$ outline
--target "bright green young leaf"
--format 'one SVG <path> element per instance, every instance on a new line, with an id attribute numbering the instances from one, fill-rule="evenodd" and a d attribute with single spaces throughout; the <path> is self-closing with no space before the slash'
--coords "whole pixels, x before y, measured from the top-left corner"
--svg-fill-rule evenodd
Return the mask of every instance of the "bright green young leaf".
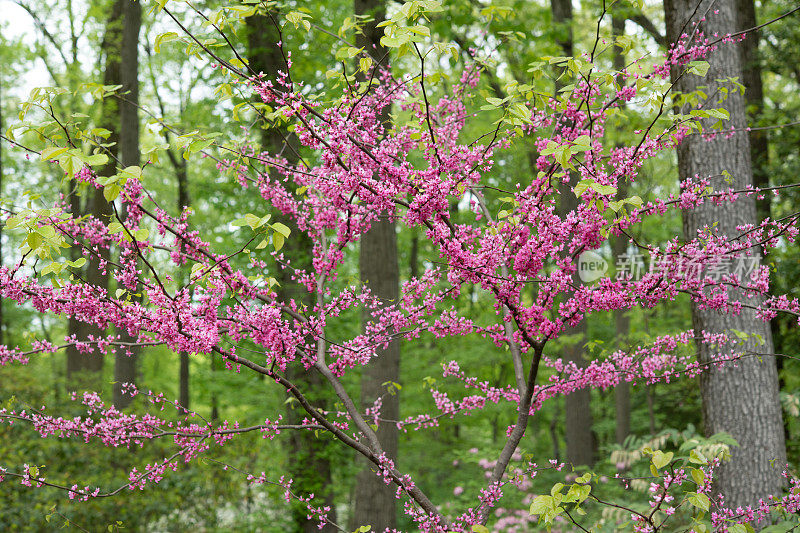
<path id="1" fill-rule="evenodd" d="M 271 228 L 277 232 L 283 235 L 283 237 L 288 238 L 291 232 L 290 228 L 284 224 L 279 222 L 270 225 Z"/>
<path id="2" fill-rule="evenodd" d="M 543 515 L 555 507 L 554 502 L 552 496 L 546 495 L 537 496 L 531 504 L 529 510 L 529 515 Z"/>
<path id="3" fill-rule="evenodd" d="M 43 149 L 41 153 L 41 159 L 47 161 L 55 159 L 60 155 L 66 152 L 68 148 L 60 147 L 48 147 Z"/>
<path id="4" fill-rule="evenodd" d="M 708 512 L 710 505 L 710 501 L 707 495 L 700 493 L 689 493 L 688 501 L 691 505 L 704 511 Z"/>
<path id="5" fill-rule="evenodd" d="M 653 451 L 652 463 L 658 470 L 666 466 L 672 461 L 674 454 L 673 452 L 669 452 L 665 453 L 659 450 Z"/>
<path id="6" fill-rule="evenodd" d="M 710 66 L 708 62 L 704 61 L 693 61 L 688 64 L 688 72 L 695 74 L 702 77 L 706 76 Z"/>
<path id="7" fill-rule="evenodd" d="M 43 242 L 43 238 L 40 234 L 35 232 L 32 232 L 27 235 L 26 240 L 27 245 L 29 246 L 31 250 L 35 250 L 39 248 Z"/>
<path id="8" fill-rule="evenodd" d="M 170 31 L 157 36 L 154 43 L 154 49 L 156 53 L 160 53 L 161 45 L 175 40 L 179 39 L 179 35 L 175 32 Z"/>
<path id="9" fill-rule="evenodd" d="M 104 197 L 108 202 L 112 202 L 119 196 L 121 189 L 117 184 L 113 184 L 108 186 L 104 187 L 103 192 Z"/>
<path id="10" fill-rule="evenodd" d="M 279 251 L 283 247 L 285 240 L 284 235 L 278 232 L 273 232 L 272 238 L 273 240 L 273 246 L 275 251 Z"/>

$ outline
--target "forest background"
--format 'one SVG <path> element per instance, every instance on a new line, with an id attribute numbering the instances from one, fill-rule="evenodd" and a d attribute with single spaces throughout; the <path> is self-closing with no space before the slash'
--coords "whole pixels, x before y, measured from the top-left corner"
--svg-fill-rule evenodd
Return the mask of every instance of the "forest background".
<path id="1" fill-rule="evenodd" d="M 86 502 L 72 502 L 57 490 L 35 490 L 9 483 L 0 483 L 0 528 L 33 532 L 60 524 L 91 531 L 120 528 L 136 531 L 310 531 L 304 504 L 284 502 L 282 486 L 250 485 L 245 473 L 290 472 L 302 492 L 324 494 L 343 523 L 357 527 L 359 460 L 341 449 L 281 435 L 266 449 L 259 433 L 238 438 L 204 458 L 169 473 L 159 486 Z M 200 156 L 211 133 L 237 140 L 260 133 L 251 97 L 226 84 L 225 74 L 200 57 L 187 54 L 175 21 L 153 14 L 144 3 L 138 40 L 139 150 L 146 156 L 155 146 L 168 151 L 150 165 L 143 182 L 168 205 L 193 207 L 192 224 L 221 251 L 241 248 L 249 236 L 230 232 L 230 222 L 263 209 L 228 175 L 221 173 L 212 159 Z M 649 464 L 644 447 L 673 450 L 705 435 L 697 377 L 668 383 L 588 391 L 548 402 L 528 428 L 521 448 L 530 455 L 592 468 L 618 501 L 637 501 L 649 489 L 648 483 L 619 484 L 613 476 Z M 68 88 L 77 93 L 84 83 L 95 83 L 94 92 L 54 100 L 55 115 L 86 118 L 98 127 L 118 131 L 101 87 L 116 85 L 131 65 L 110 45 L 125 2 L 114 0 L 3 1 L 0 22 L 0 107 L 3 131 L 14 123 L 34 84 Z M 486 60 L 478 92 L 487 98 L 504 98 L 509 85 L 532 79 L 553 91 L 556 75 L 533 76 L 530 64 L 565 54 L 565 43 L 581 52 L 593 44 L 602 5 L 595 1 L 575 2 L 566 18 L 550 2 L 451 0 L 427 24 L 438 40 L 453 43 L 454 61 Z M 743 80 L 755 139 L 754 178 L 760 186 L 792 184 L 800 172 L 798 113 L 800 109 L 800 33 L 797 16 L 780 19 L 746 38 L 759 44 L 757 54 L 747 59 Z M 219 358 L 173 353 L 159 346 L 142 348 L 135 373 L 137 387 L 161 392 L 210 420 L 236 420 L 243 426 L 263 423 L 265 412 L 297 418 L 295 402 L 260 378 L 227 370 Z M 489 408 L 470 416 L 442 420 L 437 428 L 400 433 L 397 456 L 402 464 L 415 465 L 415 479 L 436 500 L 456 508 L 483 485 L 491 455 L 516 415 Z M 51 476 L 111 487 L 123 483 L 132 467 L 159 460 L 166 453 L 158 441 L 140 449 L 108 449 L 60 439 L 42 439 L 26 427 L 4 425 L 0 427 L 0 465 L 45 465 Z M 498 386 L 512 379 L 513 367 L 486 355 L 497 347 L 458 337 L 398 341 L 401 357 L 398 378 L 377 384 L 399 400 L 400 417 L 426 410 L 430 399 L 407 391 L 436 387 L 454 393 L 460 387 L 441 378 L 441 366 L 453 352 L 480 378 Z M 315 1 L 282 3 L 280 13 L 309 13 L 312 41 L 302 32 L 286 31 L 283 49 L 293 51 L 294 73 L 312 86 L 329 84 L 333 74 L 354 67 L 354 56 L 341 40 L 356 40 L 358 19 L 351 1 Z M 690 300 L 681 297 L 651 309 L 591 315 L 582 330 L 559 338 L 552 352 L 580 361 L 691 327 Z M 28 365 L 4 368 L 0 383 L 0 406 L 13 409 L 42 405 L 77 416 L 67 352 L 34 358 Z M 663 5 L 616 2 L 599 27 L 607 34 L 628 39 L 628 47 L 600 59 L 609 63 L 648 55 L 659 62 L 667 43 Z M 58 169 L 5 142 L 0 153 L 0 198 L 54 199 L 67 188 Z M 4 302 L 0 319 L 3 345 L 26 346 L 34 337 L 57 341 L 70 331 L 68 322 Z M 778 360 L 788 462 L 794 467 L 800 460 L 800 381 L 797 361 L 788 356 Z M 568 469 L 540 473 L 533 485 L 508 499 L 490 526 L 502 531 L 538 527 L 527 511 L 532 497 L 576 476 Z M 396 256 L 380 256 L 401 282 L 417 276 L 437 260 L 415 230 L 398 231 Z M 648 161 L 629 195 L 663 196 L 679 191 L 675 154 L 668 151 Z M 248 18 L 229 37 L 265 72 L 274 67 L 274 34 Z M 793 246 L 775 248 L 767 257 L 775 293 L 799 296 L 800 256 Z M 519 142 L 503 152 L 492 175 L 501 188 L 512 189 L 532 173 L 531 146 Z M 758 3 L 740 0 L 740 13 L 754 13 L 740 22 L 740 30 L 773 19 L 797 7 L 790 0 Z M 681 233 L 681 215 L 670 212 L 636 229 L 650 242 L 664 242 Z M 778 317 L 771 324 L 776 353 L 796 354 L 799 340 L 796 320 Z M 633 105 L 606 133 L 624 145 L 638 119 L 645 128 L 649 119 L 644 106 Z M 492 302 L 475 291 L 460 296 L 462 311 L 480 322 L 496 316 Z M 779 218 L 795 210 L 797 192 L 792 188 L 775 201 L 760 202 L 761 215 Z M 1 258 L 5 267 L 17 261 L 24 236 L 3 230 Z M 106 397 L 119 394 L 114 365 L 108 359 L 95 379 Z M 197 35 L 206 30 L 190 8 L 175 7 L 176 18 Z M 441 93 L 459 82 L 459 72 L 441 59 Z M 350 319 L 336 322 L 334 336 L 348 338 L 360 331 L 361 322 Z M 351 253 L 344 267 L 354 281 L 364 267 L 357 253 Z M 625 519 L 618 512 L 595 516 L 599 524 L 617 528 Z M 613 277 L 624 246 L 604 251 Z M 398 78 L 417 66 L 400 60 L 391 66 Z M 398 506 L 394 511 L 398 530 L 413 528 Z M 196 2 L 198 10 L 209 13 L 220 6 L 213 2 Z M 760 70 L 761 94 L 751 87 L 752 71 Z M 124 407 L 138 413 L 153 408 L 141 401 Z M 470 206 L 454 204 L 449 207 L 455 220 Z M 349 373 L 344 384 L 357 390 L 360 377 Z M 115 79 L 108 66 L 116 61 L 120 71 Z M 390 17 L 400 4 L 386 3 Z M 263 144 L 274 142 L 266 131 Z M 732 442 L 720 435 L 715 442 Z"/>

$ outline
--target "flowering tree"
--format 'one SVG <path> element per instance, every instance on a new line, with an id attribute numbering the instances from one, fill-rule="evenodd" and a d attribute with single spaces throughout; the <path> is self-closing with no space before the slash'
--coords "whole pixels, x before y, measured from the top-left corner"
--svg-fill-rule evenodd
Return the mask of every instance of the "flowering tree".
<path id="1" fill-rule="evenodd" d="M 710 203 L 732 205 L 766 192 L 748 188 L 711 189 L 707 175 L 684 180 L 679 196 L 616 199 L 620 183 L 634 181 L 645 161 L 693 136 L 740 135 L 740 130 L 703 131 L 703 121 L 717 118 L 724 129 L 728 111 L 704 106 L 701 90 L 680 97 L 691 109 L 666 118 L 671 93 L 670 68 L 680 77 L 705 76 L 708 55 L 727 52 L 734 37 L 688 33 L 654 66 L 641 59 L 619 73 L 603 69 L 599 54 L 616 43 L 598 34 L 591 50 L 573 58 L 553 58 L 535 68 L 558 70 L 565 88 L 553 97 L 532 85 L 508 84 L 506 98 L 483 98 L 474 94 L 483 70 L 479 56 L 467 64 L 451 91 L 436 86 L 430 64 L 451 50 L 449 43 L 431 42 L 424 19 L 442 8 L 438 0 L 415 0 L 404 4 L 384 26 L 383 44 L 401 61 L 415 63 L 418 73 L 398 78 L 366 50 L 345 45 L 344 56 L 357 58 L 362 77 L 333 73 L 337 85 L 318 98 L 293 76 L 292 53 L 285 51 L 285 69 L 277 79 L 265 80 L 232 48 L 225 54 L 194 34 L 164 34 L 156 44 L 179 39 L 230 75 L 227 85 L 254 93 L 267 107 L 263 117 L 277 127 L 291 126 L 303 148 L 290 160 L 282 154 L 260 153 L 248 145 L 232 148 L 214 137 L 191 132 L 178 137 L 188 159 L 195 152 L 217 159 L 218 169 L 261 197 L 264 209 L 231 222 L 231 230 L 247 232 L 247 244 L 231 254 L 221 254 L 190 225 L 187 212 L 172 218 L 141 182 L 148 166 L 120 168 L 114 176 L 99 178 L 92 169 L 109 161 L 101 148 L 88 155 L 81 143 L 102 148 L 101 133 L 65 127 L 58 119 L 19 126 L 42 134 L 43 147 L 21 146 L 103 194 L 114 212 L 111 221 L 74 216 L 63 202 L 45 206 L 32 201 L 6 218 L 6 227 L 24 235 L 21 261 L 0 271 L 0 296 L 39 311 L 129 333 L 133 344 L 115 335 L 66 338 L 58 344 L 39 339 L 24 347 L 0 346 L 0 365 L 24 364 L 32 357 L 72 347 L 86 353 L 126 352 L 135 346 L 164 345 L 174 352 L 222 357 L 229 372 L 256 372 L 288 392 L 306 413 L 302 424 L 284 425 L 279 413 L 270 413 L 259 426 L 242 427 L 235 419 L 215 424 L 158 393 L 123 386 L 127 394 L 184 411 L 182 422 L 118 411 L 94 391 L 76 395 L 87 415 L 70 418 L 42 409 L 0 410 L 0 423 L 28 424 L 45 438 L 72 438 L 114 447 L 138 446 L 153 439 L 171 439 L 175 451 L 160 462 L 131 470 L 126 486 L 109 489 L 51 483 L 35 466 L 1 465 L 0 481 L 63 489 L 69 498 L 87 500 L 159 483 L 167 473 L 242 434 L 260 431 L 270 441 L 283 431 L 319 431 L 366 458 L 404 502 L 406 514 L 424 531 L 482 531 L 512 485 L 525 489 L 540 470 L 565 465 L 520 455 L 518 449 L 529 422 L 548 400 L 582 389 L 673 380 L 760 355 L 756 339 L 744 332 L 679 331 L 628 351 L 618 351 L 580 368 L 547 352 L 553 341 L 593 313 L 648 306 L 689 293 L 697 307 L 735 315 L 750 307 L 765 321 L 779 312 L 800 313 L 800 302 L 784 297 L 761 299 L 769 284 L 769 270 L 757 263 L 760 250 L 797 237 L 797 216 L 741 228 L 733 237 L 704 225 L 690 241 L 674 238 L 664 246 L 633 240 L 631 229 L 649 217 Z M 622 508 L 639 531 L 667 530 L 682 515 L 702 530 L 705 513 L 711 511 L 711 526 L 742 531 L 750 521 L 798 509 L 798 480 L 789 496 L 777 496 L 749 509 L 729 509 L 711 490 L 714 471 L 725 457 L 727 447 L 693 445 L 680 456 L 642 445 L 640 455 L 651 459 L 650 495 L 636 508 L 604 500 L 598 478 L 589 472 L 530 500 L 529 519 L 548 524 L 565 518 L 578 524 L 586 504 Z M 381 402 L 360 406 L 341 378 L 374 361 L 377 352 L 394 339 L 466 336 L 496 346 L 495 357 L 513 361 L 514 381 L 499 387 L 478 379 L 455 356 L 442 367 L 442 376 L 463 384 L 464 394 L 457 398 L 431 386 L 430 409 L 397 421 L 382 417 Z M 375 428 L 390 423 L 404 430 L 426 431 L 444 417 L 463 417 L 492 403 L 517 414 L 501 448 L 487 464 L 485 484 L 462 509 L 445 508 L 414 483 L 414 465 L 401 469 L 384 453 Z M 377 220 L 388 217 L 403 227 L 420 229 L 439 257 L 420 275 L 403 284 L 398 301 L 381 303 L 366 287 L 341 280 L 346 255 Z M 639 279 L 629 276 L 576 283 L 581 254 L 602 248 L 611 236 L 626 236 L 657 265 Z M 500 189 L 490 177 L 498 153 L 526 136 L 535 140 L 537 172 L 511 190 Z M 638 105 L 653 105 L 653 119 L 629 147 L 606 142 L 605 123 L 623 104 Z M 320 410 L 286 373 L 292 367 L 319 374 L 338 399 L 339 410 Z M 461 314 L 454 300 L 471 285 L 493 297 L 496 322 L 484 325 Z M 329 509 L 281 475 L 247 474 L 251 484 L 280 484 L 287 498 L 303 501 L 319 523 L 329 523 Z M 295 238 L 287 225 L 274 221 L 269 211 L 281 213 L 313 243 L 312 268 L 296 266 L 281 252 L 286 239 Z M 331 339 L 328 327 L 337 317 L 365 308 L 373 317 L 363 334 Z M 257 12 L 257 7 L 230 6 L 203 18 L 225 39 L 226 26 Z M 117 283 L 113 293 L 86 283 L 75 271 L 88 261 L 96 261 Z M 275 264 L 307 292 L 310 298 L 281 298 L 276 288 Z M 301 11 L 284 13 L 284 30 L 311 30 L 311 16 Z M 39 90 L 25 105 L 23 113 L 45 110 L 59 90 Z M 470 220 L 456 223 L 449 214 L 452 201 L 469 205 Z M 748 273 L 720 266 L 746 258 L 756 259 Z M 478 138 L 466 138 L 465 126 L 471 122 L 488 125 Z M 575 195 L 577 207 L 567 212 L 558 209 L 562 194 Z M 192 281 L 184 286 L 169 273 L 190 267 Z M 80 248 L 83 257 L 69 262 L 60 257 L 66 248 Z M 154 9 L 179 23 L 165 0 L 158 0 Z M 702 342 L 709 357 L 699 362 L 690 345 Z M 397 115 L 391 125 L 380 120 L 390 111 Z M 157 158 L 157 145 L 144 155 Z"/>

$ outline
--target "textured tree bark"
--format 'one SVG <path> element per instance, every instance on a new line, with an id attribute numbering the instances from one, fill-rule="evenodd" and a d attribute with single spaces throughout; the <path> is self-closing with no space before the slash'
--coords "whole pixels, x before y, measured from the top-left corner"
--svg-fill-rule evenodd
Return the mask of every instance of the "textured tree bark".
<path id="1" fill-rule="evenodd" d="M 123 98 L 119 102 L 119 159 L 122 167 L 139 166 L 141 157 L 139 143 L 139 117 L 138 113 L 139 91 L 139 56 L 138 51 L 141 22 L 141 4 L 135 0 L 122 0 L 122 28 L 120 56 L 121 60 L 120 77 Z M 133 399 L 129 394 L 123 394 L 122 387 L 124 383 L 135 383 L 137 362 L 140 348 L 134 347 L 129 350 L 119 350 L 115 358 L 113 394 L 114 405 L 119 409 L 127 407 Z M 121 341 L 134 343 L 137 339 L 125 330 L 117 330 Z M 120 213 L 124 221 L 125 213 Z"/>
<path id="2" fill-rule="evenodd" d="M 630 425 L 631 421 L 630 386 L 628 382 L 621 382 L 614 388 L 615 400 L 615 439 L 618 444 L 622 444 L 631 433 Z M 615 313 L 615 324 L 617 340 L 624 343 L 628 335 L 630 327 L 630 320 L 623 310 L 617 310 Z"/>
<path id="3" fill-rule="evenodd" d="M 179 355 L 179 402 L 185 409 L 190 410 L 190 363 L 189 354 L 182 351 Z M 178 213 L 182 212 L 184 208 L 190 205 L 190 198 L 188 188 L 188 171 L 186 161 L 183 157 L 174 159 L 178 189 Z M 186 268 L 182 268 L 180 273 L 181 279 L 181 283 L 185 284 L 188 278 Z M 212 357 L 212 370 L 213 368 L 213 355 Z"/>
<path id="4" fill-rule="evenodd" d="M 747 357 L 739 361 L 737 366 L 712 367 L 700 376 L 705 433 L 729 432 L 738 442 L 740 447 L 732 449 L 732 460 L 720 468 L 714 490 L 725 495 L 725 504 L 730 507 L 755 504 L 757 500 L 780 491 L 782 485 L 781 470 L 786 461 L 786 457 L 775 360 L 771 354 L 760 357 Z M 745 132 L 728 137 L 720 135 L 708 143 L 695 135 L 686 139 L 678 150 L 679 177 L 710 176 L 715 189 L 746 187 L 752 180 L 749 138 Z M 686 74 L 677 81 L 677 89 L 686 93 L 704 85 L 706 94 L 712 95 L 706 107 L 724 106 L 731 114 L 730 126 L 738 129 L 746 126 L 745 101 L 740 94 L 731 94 L 722 105 L 718 100 L 716 89 L 721 85 L 715 80 L 743 75 L 739 51 L 723 44 L 708 60 L 710 67 L 706 78 Z M 725 35 L 736 30 L 736 1 L 730 0 L 702 0 L 698 8 L 696 0 L 664 0 L 669 40 L 674 43 L 690 16 L 708 15 L 701 28 L 705 35 Z M 684 212 L 684 233 L 687 239 L 695 237 L 698 229 L 715 224 L 715 232 L 731 237 L 738 234 L 736 226 L 757 223 L 756 202 L 750 197 L 740 197 L 734 204 L 726 203 L 718 206 L 708 202 L 696 209 Z M 733 348 L 739 353 L 749 351 L 770 354 L 773 350 L 770 328 L 747 309 L 737 316 L 699 309 L 693 305 L 692 312 L 695 331 L 722 332 L 735 330 L 761 335 L 766 343 L 760 346 L 753 340 Z M 714 353 L 709 345 L 701 344 L 699 348 L 701 361 L 707 361 Z M 733 299 L 757 303 L 736 291 L 732 295 Z M 720 175 L 727 170 L 731 175 L 732 184 L 725 183 Z M 732 346 L 722 346 L 720 350 L 724 353 Z M 712 122 L 704 126 L 710 129 Z"/>
<path id="5" fill-rule="evenodd" d="M 107 21 L 100 54 L 105 58 L 103 85 L 121 85 L 121 60 L 123 0 L 115 0 Z M 103 355 L 96 350 L 89 353 L 82 353 L 74 347 L 67 348 L 67 384 L 70 389 L 100 389 L 102 383 Z M 109 285 L 109 276 L 106 270 L 100 267 L 101 261 L 107 261 L 111 258 L 108 249 L 101 248 L 98 257 L 95 253 L 90 256 L 85 273 L 85 280 L 99 291 L 107 293 Z M 102 103 L 98 125 L 112 132 L 105 142 L 119 144 L 119 105 L 115 98 L 105 98 Z M 108 225 L 112 214 L 111 206 L 104 197 L 102 189 L 89 190 L 86 213 Z M 84 340 L 91 336 L 104 336 L 106 332 L 101 328 L 70 319 L 68 331 L 80 340 Z M 97 174 L 108 177 L 116 172 L 116 161 L 109 157 L 109 161 Z"/>
<path id="6" fill-rule="evenodd" d="M 745 98 L 748 121 L 751 128 L 759 128 L 764 109 L 764 102 L 761 60 L 759 52 L 760 31 L 755 31 L 747 34 L 746 39 L 739 44 L 743 72 L 741 81 L 745 87 Z M 749 134 L 751 147 L 751 159 L 753 174 L 753 185 L 762 189 L 770 186 L 769 167 L 769 137 L 768 130 L 752 129 Z M 754 0 L 736 0 L 737 28 L 740 31 L 758 26 Z M 771 216 L 771 195 L 768 191 L 762 198 L 756 198 L 756 209 L 759 222 Z M 777 357 L 776 361 L 779 378 L 779 389 L 783 389 L 784 385 L 782 374 L 785 359 Z M 770 328 L 774 338 L 779 332 L 778 320 L 771 320 Z M 789 434 L 788 421 L 784 421 L 784 434 L 787 439 Z"/>
<path id="7" fill-rule="evenodd" d="M 742 68 L 741 82 L 745 85 L 745 102 L 750 126 L 758 126 L 764 109 L 764 99 L 761 66 L 758 50 L 759 46 L 760 32 L 748 33 L 744 41 L 738 44 Z M 764 188 L 769 186 L 768 166 L 769 162 L 769 142 L 767 130 L 756 130 L 749 133 L 750 141 L 751 161 L 753 176 L 753 185 L 760 188 Z M 737 20 L 736 29 L 740 31 L 757 26 L 757 21 L 754 0 L 736 0 L 736 14 Z M 770 204 L 771 194 L 765 194 L 763 199 L 756 199 L 756 207 L 759 221 L 770 216 Z"/>
<path id="8" fill-rule="evenodd" d="M 289 436 L 289 470 L 296 486 L 308 493 L 313 493 L 332 509 L 327 515 L 333 522 L 337 521 L 333 490 L 332 461 L 335 456 L 334 445 L 327 439 L 318 438 L 312 431 L 294 431 Z M 275 24 L 280 14 L 274 10 L 272 17 L 259 15 L 247 19 L 247 38 L 250 66 L 258 73 L 264 73 L 267 79 L 276 80 L 279 70 L 286 71 L 285 59 L 278 45 L 279 37 Z M 324 411 L 333 403 L 330 396 L 324 393 L 327 389 L 324 378 L 312 368 L 307 370 L 299 361 L 287 368 L 287 378 L 308 392 L 307 398 Z M 289 227 L 292 232 L 281 251 L 294 267 L 311 270 L 312 242 L 306 234 L 298 230 L 292 220 L 277 213 L 275 218 Z M 262 131 L 262 149 L 273 154 L 280 154 L 292 164 L 299 162 L 298 153 L 299 143 L 294 135 L 276 128 L 268 128 Z M 315 303 L 305 288 L 297 284 L 291 277 L 291 271 L 279 268 L 275 276 L 280 283 L 279 296 L 282 301 L 294 300 L 310 307 Z M 305 533 L 332 533 L 338 530 L 327 524 L 320 529 L 316 520 L 309 520 L 307 510 L 303 504 L 291 507 L 295 531 Z M 288 424 L 300 424 L 305 417 L 305 412 L 290 402 L 285 418 Z"/>
<path id="9" fill-rule="evenodd" d="M 592 430 L 591 397 L 589 389 L 582 389 L 565 396 L 565 425 L 566 459 L 574 465 L 594 465 L 595 438 Z M 574 44 L 572 26 L 572 9 L 571 0 L 551 0 L 551 9 L 554 29 L 557 43 L 563 51 L 564 56 L 572 56 Z M 577 339 L 564 348 L 564 359 L 582 368 L 587 366 L 588 362 L 584 357 L 583 347 L 586 335 L 586 323 L 584 319 L 577 327 L 567 329 L 562 335 L 576 336 Z M 562 215 L 577 208 L 577 200 L 570 185 L 563 185 L 560 189 Z M 575 185 L 576 177 L 571 175 L 571 184 Z M 560 88 L 560 84 L 556 82 L 556 92 Z M 576 275 L 576 284 L 580 282 Z"/>
<path id="10" fill-rule="evenodd" d="M 615 441 L 621 445 L 630 433 L 630 417 L 631 413 L 630 398 L 630 384 L 624 380 L 615 387 L 615 416 L 616 420 L 615 433 Z M 616 310 L 614 314 L 617 344 L 625 349 L 630 328 L 630 320 L 625 310 Z M 616 236 L 612 242 L 612 248 L 615 258 L 619 258 L 623 254 L 627 252 L 628 244 L 628 239 L 623 236 Z M 624 35 L 626 18 L 618 14 L 612 14 L 612 33 L 615 38 Z M 613 67 L 615 71 L 620 72 L 625 68 L 625 58 L 620 48 L 614 45 L 613 50 Z M 624 200 L 628 194 L 628 183 L 624 180 L 618 184 L 617 197 Z"/>
<path id="11" fill-rule="evenodd" d="M 386 303 L 397 301 L 399 294 L 399 276 L 397 242 L 394 220 L 383 219 L 373 222 L 371 229 L 362 236 L 360 243 L 360 276 L 362 283 L 369 287 L 374 295 Z M 354 518 L 356 526 L 371 524 L 373 532 L 396 528 L 396 501 L 394 489 L 387 485 L 375 474 L 370 466 L 366 466 L 357 476 L 356 497 Z M 400 350 L 399 342 L 394 341 L 384 350 L 379 350 L 376 359 L 363 369 L 361 387 L 361 403 L 364 408 L 371 406 L 377 397 L 383 397 L 381 414 L 383 418 L 399 420 L 399 399 L 397 395 L 388 395 L 384 382 L 399 382 Z M 356 46 L 362 47 L 378 61 L 384 59 L 387 50 L 379 43 L 383 32 L 377 25 L 385 19 L 385 6 L 382 0 L 354 0 L 355 15 L 369 15 L 372 20 L 365 23 L 356 40 Z M 377 435 L 382 447 L 390 459 L 398 461 L 398 431 L 394 425 L 384 423 L 379 426 Z M 363 318 L 364 325 L 371 320 L 370 314 L 365 312 Z M 388 116 L 384 115 L 381 120 L 388 121 Z"/>

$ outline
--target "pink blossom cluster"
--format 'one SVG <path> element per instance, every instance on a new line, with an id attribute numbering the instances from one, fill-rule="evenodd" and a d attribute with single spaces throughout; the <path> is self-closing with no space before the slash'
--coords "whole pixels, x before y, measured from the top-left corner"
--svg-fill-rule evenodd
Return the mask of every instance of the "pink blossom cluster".
<path id="1" fill-rule="evenodd" d="M 798 237 L 797 217 L 742 227 L 734 239 L 704 227 L 688 242 L 638 243 L 629 228 L 670 208 L 691 209 L 706 202 L 739 202 L 761 190 L 712 191 L 706 175 L 684 181 L 679 195 L 631 203 L 624 213 L 614 207 L 619 187 L 635 180 L 645 161 L 677 146 L 691 130 L 689 122 L 645 130 L 632 146 L 609 146 L 604 132 L 609 111 L 636 97 L 639 74 L 621 73 L 632 85 L 606 87 L 600 76 L 579 77 L 572 90 L 531 110 L 523 128 L 504 128 L 502 122 L 485 138 L 466 138 L 480 70 L 470 66 L 453 89 L 431 98 L 422 74 L 416 83 L 395 79 L 388 70 L 373 72 L 376 83 L 349 84 L 332 106 L 308 97 L 303 85 L 292 80 L 290 55 L 285 70 L 275 81 L 257 77 L 241 82 L 295 126 L 304 153 L 314 153 L 317 161 L 292 163 L 282 154 L 261 153 L 249 147 L 217 164 L 220 172 L 257 191 L 264 212 L 279 213 L 312 243 L 311 265 L 295 265 L 276 247 L 259 255 L 251 251 L 270 236 L 261 222 L 253 225 L 247 245 L 223 255 L 190 224 L 189 211 L 171 217 L 135 176 L 124 176 L 119 204 L 127 215 L 108 222 L 71 213 L 62 200 L 46 215 L 31 210 L 22 218 L 31 230 L 48 227 L 114 280 L 121 291 L 111 294 L 78 278 L 37 276 L 28 259 L 0 268 L 0 297 L 43 313 L 128 332 L 138 344 L 164 345 L 175 352 L 221 356 L 230 371 L 246 369 L 270 378 L 298 401 L 308 416 L 298 427 L 287 428 L 276 415 L 249 429 L 229 420 L 215 426 L 160 395 L 125 388 L 160 408 L 175 407 L 183 421 L 120 412 L 92 392 L 81 395 L 87 416 L 66 418 L 40 411 L 0 411 L 0 423 L 26 422 L 43 437 L 78 438 L 112 447 L 140 446 L 147 440 L 170 437 L 177 451 L 172 456 L 130 472 L 128 489 L 139 489 L 240 434 L 257 430 L 271 440 L 285 430 L 322 429 L 368 458 L 406 501 L 406 511 L 422 531 L 469 531 L 472 525 L 485 523 L 509 483 L 527 487 L 537 468 L 507 471 L 528 420 L 549 399 L 583 388 L 608 388 L 624 381 L 639 384 L 695 375 L 705 369 L 687 347 L 694 340 L 715 346 L 718 353 L 709 364 L 725 364 L 741 356 L 728 337 L 692 330 L 660 337 L 651 344 L 596 359 L 583 369 L 552 356 L 546 344 L 595 313 L 654 306 L 688 293 L 700 308 L 740 314 L 743 293 L 766 321 L 779 311 L 800 314 L 800 302 L 782 295 L 760 302 L 769 285 L 769 269 L 760 266 L 751 278 L 688 276 L 676 264 L 706 264 L 717 256 L 750 256 Z M 485 465 L 491 470 L 473 506 L 450 522 L 381 448 L 370 424 L 420 429 L 437 425 L 439 418 L 472 413 L 498 403 L 509 404 L 520 418 L 509 428 L 503 454 Z M 399 421 L 381 418 L 382 400 L 358 408 L 339 378 L 370 363 L 392 341 L 422 337 L 472 336 L 501 348 L 495 355 L 515 363 L 515 381 L 498 387 L 480 379 L 458 361 L 446 362 L 442 375 L 464 385 L 464 396 L 431 388 L 431 410 Z M 421 233 L 433 251 L 428 269 L 404 283 L 398 301 L 382 302 L 366 287 L 347 282 L 347 255 L 378 219 L 389 219 Z M 635 280 L 603 278 L 594 284 L 576 285 L 576 256 L 604 245 L 610 236 L 625 236 L 664 266 Z M 491 176 L 498 155 L 520 135 L 532 137 L 537 153 L 533 174 L 509 190 L 499 190 Z M 24 348 L 0 346 L 0 365 L 27 362 L 32 356 L 73 346 L 83 353 L 129 349 L 117 336 L 71 337 L 60 346 L 39 340 Z M 327 413 L 316 408 L 289 378 L 288 368 L 298 366 L 320 374 L 346 407 Z M 704 58 L 716 46 L 700 34 L 685 37 L 646 77 L 666 79 L 670 70 Z M 480 324 L 466 315 L 456 301 L 471 286 L 492 298 L 496 323 Z M 341 316 L 363 310 L 373 316 L 360 335 L 329 340 L 325 328 Z M 295 298 L 280 296 L 269 280 L 277 263 L 305 292 Z M 685 478 L 678 472 L 655 483 L 650 502 L 659 507 L 670 503 L 667 490 Z M 313 496 L 296 496 L 322 524 L 330 509 L 312 505 Z M 27 486 L 44 482 L 26 467 L 17 475 Z M 78 178 L 97 188 L 104 187 L 90 169 L 82 169 Z M 450 214 L 451 205 L 463 202 L 471 209 L 456 222 Z M 100 491 L 69 487 L 69 497 L 98 497 Z M 564 195 L 575 195 L 577 206 L 565 213 L 558 209 Z M 383 119 L 390 108 L 408 118 L 390 126 Z M 173 272 L 190 265 L 190 283 L 177 283 Z M 540 363 L 553 371 L 546 381 L 536 379 Z M 266 483 L 264 474 L 247 478 L 252 483 Z M 291 480 L 279 481 L 291 499 Z M 720 521 L 734 516 L 720 509 Z"/>

